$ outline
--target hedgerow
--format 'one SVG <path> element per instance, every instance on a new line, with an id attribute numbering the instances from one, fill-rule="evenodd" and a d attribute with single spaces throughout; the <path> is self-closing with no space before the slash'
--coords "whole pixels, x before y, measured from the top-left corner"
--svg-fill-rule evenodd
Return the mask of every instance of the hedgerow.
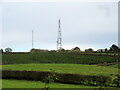
<path id="1" fill-rule="evenodd" d="M 53 79 L 54 79 L 55 82 L 65 83 L 72 84 L 84 84 L 88 85 L 103 86 L 110 86 L 110 83 L 112 83 L 112 81 L 111 77 L 107 76 L 98 75 L 94 76 L 96 75 L 88 75 L 72 74 L 63 74 L 50 72 L 40 71 L 21 71 L 7 70 L 3 70 L 2 73 L 2 78 L 5 79 L 22 79 L 29 80 L 42 81 L 47 77 L 50 75 L 54 75 Z"/>

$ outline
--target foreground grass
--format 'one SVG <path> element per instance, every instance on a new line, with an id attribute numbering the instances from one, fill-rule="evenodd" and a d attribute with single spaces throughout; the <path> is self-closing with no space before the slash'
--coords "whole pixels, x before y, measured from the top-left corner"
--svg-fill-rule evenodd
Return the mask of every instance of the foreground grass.
<path id="1" fill-rule="evenodd" d="M 77 74 L 92 75 L 104 75 L 109 76 L 111 74 L 118 74 L 118 70 L 117 68 L 105 67 L 95 65 L 91 65 L 75 64 L 15 64 L 13 65 L 2 65 L 2 69 L 5 70 L 20 70 L 35 71 L 54 71 L 60 73 L 73 73 Z"/>
<path id="2" fill-rule="evenodd" d="M 19 80 L 11 80 L 3 79 L 2 82 L 2 88 L 44 88 L 44 83 L 43 83 L 39 81 L 33 81 Z M 51 88 L 98 88 L 100 87 L 91 86 L 77 85 L 66 84 L 56 83 L 50 83 L 49 86 Z"/>
<path id="3" fill-rule="evenodd" d="M 117 65 L 111 65 L 107 67 L 119 68 L 120 69 L 119 65 L 120 65 L 120 64 L 116 64 Z"/>

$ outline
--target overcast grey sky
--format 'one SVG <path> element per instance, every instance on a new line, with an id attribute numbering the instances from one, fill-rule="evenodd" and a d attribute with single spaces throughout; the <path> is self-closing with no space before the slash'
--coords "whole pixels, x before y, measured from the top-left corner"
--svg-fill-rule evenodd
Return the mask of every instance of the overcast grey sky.
<path id="1" fill-rule="evenodd" d="M 58 29 L 58 21 L 60 17 L 61 22 L 62 40 L 63 48 L 68 49 L 70 49 L 76 46 L 80 47 L 81 51 L 82 50 L 89 48 L 93 48 L 95 50 L 103 48 L 108 48 L 113 44 L 118 44 L 118 9 L 117 2 L 106 2 L 101 3 L 99 2 L 69 3 L 63 3 L 59 2 L 59 3 L 48 2 L 44 3 L 41 2 L 33 3 L 34 2 L 28 3 L 23 2 L 19 3 L 10 2 L 6 3 L 3 3 L 2 8 L 2 13 L 3 17 L 2 18 L 3 27 L 2 36 L 3 34 L 2 43 L 2 47 L 4 48 L 9 47 L 13 49 L 13 51 L 28 51 L 32 48 L 32 44 L 31 40 L 32 30 L 34 30 L 34 48 L 43 49 L 47 49 L 51 50 L 52 49 L 56 49 L 56 45 Z"/>

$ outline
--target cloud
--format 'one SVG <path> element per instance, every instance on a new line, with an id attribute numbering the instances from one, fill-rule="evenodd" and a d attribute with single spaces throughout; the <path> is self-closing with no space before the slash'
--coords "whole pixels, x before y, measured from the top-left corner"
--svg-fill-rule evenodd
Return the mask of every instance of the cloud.
<path id="1" fill-rule="evenodd" d="M 2 47 L 2 6 L 0 2 L 0 47 Z"/>
<path id="2" fill-rule="evenodd" d="M 118 2 L 120 0 L 1 0 L 4 2 Z"/>
<path id="3" fill-rule="evenodd" d="M 116 7 L 117 9 L 117 3 L 97 3 L 93 2 L 95 3 L 4 3 L 3 6 L 3 25 L 4 29 L 3 34 L 3 47 L 5 47 L 9 46 L 17 49 L 14 50 L 19 50 L 16 48 L 20 48 L 22 51 L 24 47 L 29 48 L 31 48 L 32 36 L 32 30 L 34 30 L 34 46 L 37 48 L 56 49 L 56 45 L 58 28 L 58 20 L 60 17 L 61 23 L 61 27 L 63 44 L 63 48 L 72 48 L 77 45 L 81 47 L 82 50 L 89 47 L 96 48 L 103 48 L 108 46 L 113 43 L 117 43 L 117 39 L 118 27 L 117 23 L 118 21 Z M 108 6 L 106 7 L 109 8 L 109 17 L 106 17 L 106 14 L 101 11 L 97 6 L 98 6 L 101 5 L 100 7 L 104 6 Z"/>

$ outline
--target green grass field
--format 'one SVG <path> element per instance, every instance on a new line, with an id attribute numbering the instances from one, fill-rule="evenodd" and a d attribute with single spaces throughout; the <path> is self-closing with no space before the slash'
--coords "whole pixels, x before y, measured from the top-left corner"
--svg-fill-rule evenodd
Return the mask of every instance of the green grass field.
<path id="1" fill-rule="evenodd" d="M 117 65 L 105 66 L 91 65 L 88 64 L 98 64 L 111 63 L 116 62 L 116 61 L 118 58 L 114 56 L 93 55 L 89 55 L 78 53 L 65 53 L 47 52 L 41 52 L 39 53 L 33 53 L 19 54 L 15 54 L 11 53 L 5 54 L 2 55 L 2 59 L 3 65 L 0 65 L 0 70 L 2 66 L 2 70 L 19 70 L 36 71 L 47 71 L 61 73 L 81 74 L 86 75 L 100 75 L 111 76 L 113 79 L 117 77 L 114 75 L 118 74 L 118 70 L 120 70 L 120 69 L 116 68 L 119 66 Z M 45 84 L 39 81 L 34 81 L 16 80 L 8 80 L 4 79 L 2 83 L 3 83 L 3 88 L 43 88 Z M 92 86 L 76 85 L 64 84 L 56 83 L 50 83 L 50 87 L 53 88 L 97 88 Z"/>
<path id="2" fill-rule="evenodd" d="M 118 74 L 118 69 L 116 68 L 110 67 L 106 67 L 94 65 L 90 65 L 76 64 L 16 64 L 12 65 L 2 65 L 2 69 L 5 70 L 20 70 L 35 71 L 54 71 L 60 73 L 72 73 L 77 74 L 92 75 L 103 75 L 110 76 L 110 74 Z M 50 70 L 51 69 L 53 70 Z"/>
<path id="3" fill-rule="evenodd" d="M 107 67 L 119 68 L 120 70 L 119 64 L 115 64 L 117 65 L 111 65 Z"/>
<path id="4" fill-rule="evenodd" d="M 109 63 L 116 62 L 118 58 L 117 56 L 111 56 L 113 55 L 108 56 L 107 54 L 105 55 L 98 54 L 98 55 L 87 54 L 83 53 L 85 54 L 74 52 L 69 53 L 67 52 L 38 52 L 40 53 L 35 52 L 33 53 L 26 53 L 22 54 L 21 52 L 21 54 L 7 53 L 5 54 L 4 52 L 2 55 L 2 64 L 23 64 L 38 63 L 62 63 L 67 64 L 65 63 L 78 64 L 101 64 L 105 62 Z"/>
<path id="5" fill-rule="evenodd" d="M 2 82 L 2 88 L 44 88 L 44 83 L 43 83 L 39 81 L 34 81 L 20 80 L 11 80 L 3 79 Z M 65 84 L 57 83 L 50 83 L 49 86 L 51 88 L 100 88 L 97 86 L 92 86 L 78 85 Z"/>

